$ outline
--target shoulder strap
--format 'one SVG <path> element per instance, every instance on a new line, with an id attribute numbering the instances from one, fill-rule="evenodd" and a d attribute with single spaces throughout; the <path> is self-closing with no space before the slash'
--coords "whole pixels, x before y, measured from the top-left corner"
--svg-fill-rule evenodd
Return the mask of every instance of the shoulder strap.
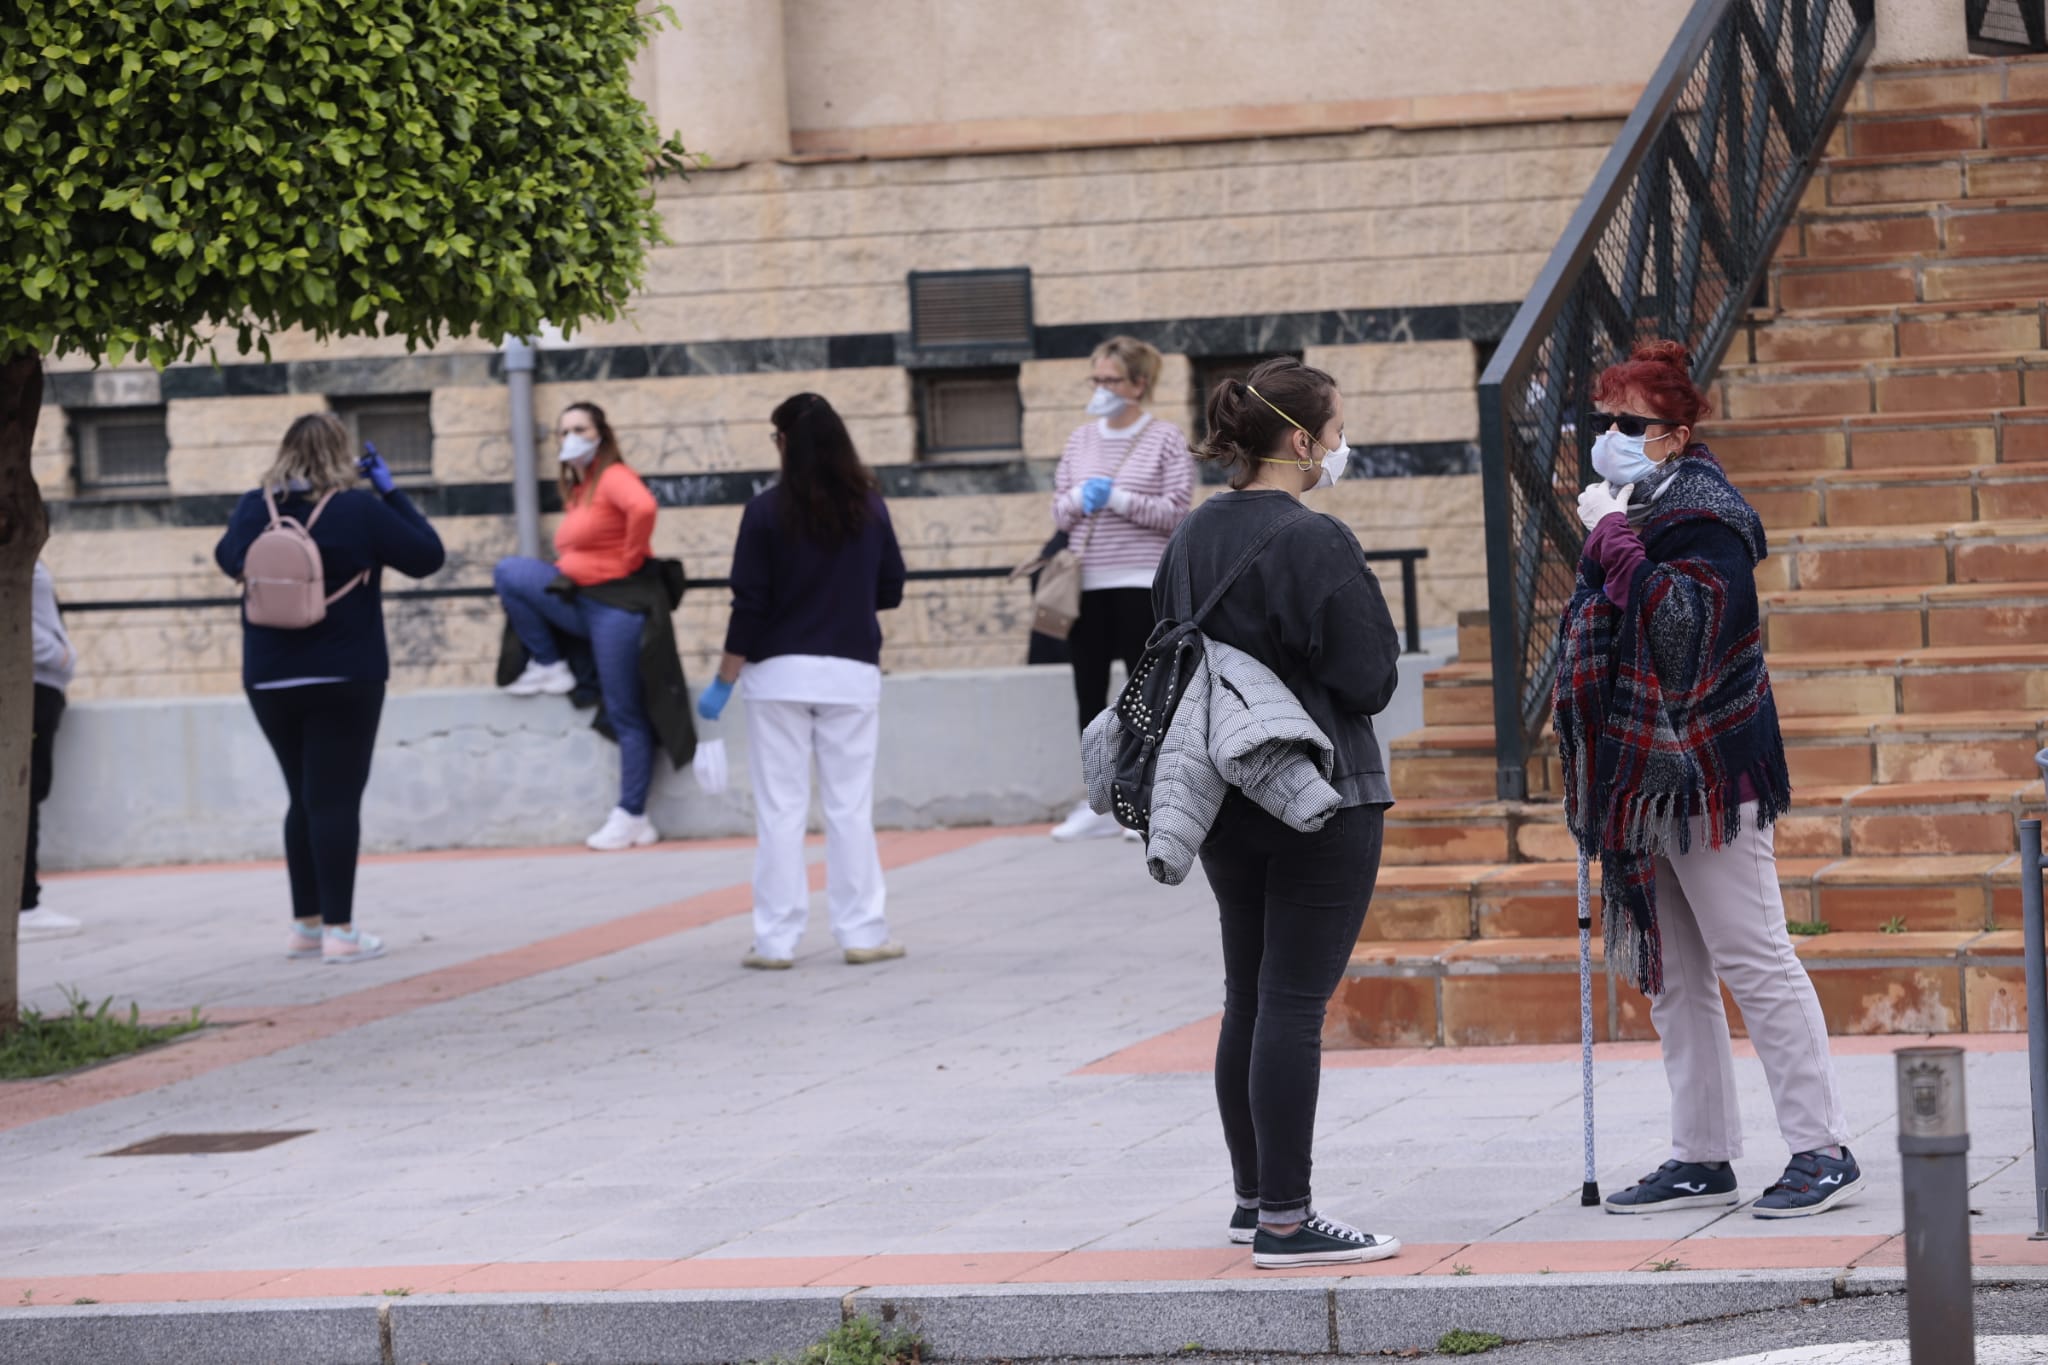
<path id="1" fill-rule="evenodd" d="M 269 524 L 268 529 L 275 530 L 280 528 L 283 520 L 280 510 L 271 490 L 268 486 L 264 486 L 261 491 L 268 512 Z"/>
<path id="2" fill-rule="evenodd" d="M 1277 517 L 1256 535 L 1192 615 L 1183 617 L 1182 624 L 1196 628 L 1219 603 L 1226 593 L 1279 533 L 1308 516 L 1316 514 L 1298 506 L 1292 514 Z M 1181 552 L 1177 582 L 1178 594 L 1177 611 L 1186 613 L 1193 601 L 1190 556 L 1184 544 Z"/>
<path id="3" fill-rule="evenodd" d="M 1127 465 L 1136 452 L 1140 439 L 1152 428 L 1149 421 L 1145 429 L 1132 435 L 1129 439 L 1126 450 L 1113 471 L 1112 481 L 1121 474 L 1122 469 Z M 1091 538 L 1094 527 L 1100 516 L 1100 509 L 1095 513 L 1089 514 L 1086 518 L 1086 525 L 1077 554 L 1083 554 Z"/>
<path id="4" fill-rule="evenodd" d="M 340 588 L 325 598 L 326 605 L 331 606 L 341 598 L 368 581 L 370 577 L 370 570 L 362 570 Z M 312 528 L 338 490 L 330 490 L 319 499 L 311 513 L 301 525 L 310 540 Z M 272 506 L 273 525 L 276 524 L 277 513 L 274 502 Z M 271 496 L 266 488 L 266 501 Z"/>
<path id="5" fill-rule="evenodd" d="M 309 534 L 326 507 L 335 495 L 336 490 L 330 490 L 318 500 L 311 513 L 303 523 L 303 527 Z"/>

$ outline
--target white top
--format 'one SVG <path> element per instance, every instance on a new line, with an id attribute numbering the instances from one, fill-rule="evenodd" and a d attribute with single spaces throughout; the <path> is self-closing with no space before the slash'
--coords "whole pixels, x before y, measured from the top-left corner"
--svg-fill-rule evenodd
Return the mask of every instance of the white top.
<path id="1" fill-rule="evenodd" d="M 747 663 L 742 670 L 739 689 L 745 700 L 830 705 L 878 706 L 882 675 L 879 666 L 843 657 L 792 654 Z"/>

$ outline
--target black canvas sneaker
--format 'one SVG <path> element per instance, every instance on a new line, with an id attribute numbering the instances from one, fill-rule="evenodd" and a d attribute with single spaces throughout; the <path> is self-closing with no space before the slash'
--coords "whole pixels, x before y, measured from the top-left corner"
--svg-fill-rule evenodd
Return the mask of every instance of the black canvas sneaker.
<path id="1" fill-rule="evenodd" d="M 1241 1206 L 1234 1209 L 1228 1224 L 1228 1240 L 1235 1244 L 1252 1244 L 1258 1226 L 1258 1211 L 1257 1207 L 1247 1208 Z"/>
<path id="2" fill-rule="evenodd" d="M 1402 1247 L 1397 1239 L 1383 1235 L 1369 1234 L 1320 1215 L 1312 1215 L 1292 1234 L 1282 1237 L 1260 1226 L 1253 1237 L 1253 1266 L 1260 1268 L 1282 1268 L 1317 1265 L 1372 1262 L 1394 1257 Z"/>
<path id="3" fill-rule="evenodd" d="M 1688 1163 L 1670 1160 L 1634 1185 L 1607 1197 L 1605 1207 L 1609 1214 L 1638 1214 L 1698 1207 L 1732 1206 L 1739 1202 L 1737 1182 L 1730 1163 L 1722 1163 L 1718 1169 L 1702 1163 Z"/>

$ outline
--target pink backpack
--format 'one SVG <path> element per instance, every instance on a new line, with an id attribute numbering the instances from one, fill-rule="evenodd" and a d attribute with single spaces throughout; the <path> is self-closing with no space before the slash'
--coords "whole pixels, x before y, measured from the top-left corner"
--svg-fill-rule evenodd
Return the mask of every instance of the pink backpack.
<path id="1" fill-rule="evenodd" d="M 262 490 L 271 520 L 268 528 L 257 536 L 246 553 L 242 577 L 246 618 L 250 624 L 283 629 L 306 629 L 324 620 L 328 606 L 368 580 L 369 571 L 360 573 L 331 595 L 325 593 L 324 561 L 310 531 L 334 493 L 324 495 L 304 523 L 281 515 L 270 489 Z"/>

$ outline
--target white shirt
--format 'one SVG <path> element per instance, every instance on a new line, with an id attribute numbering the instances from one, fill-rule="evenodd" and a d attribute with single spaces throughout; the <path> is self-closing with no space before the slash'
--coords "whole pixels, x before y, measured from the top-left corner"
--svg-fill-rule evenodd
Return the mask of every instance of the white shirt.
<path id="1" fill-rule="evenodd" d="M 878 706 L 882 675 L 879 666 L 843 657 L 810 655 L 783 655 L 747 664 L 742 669 L 739 691 L 746 700 L 824 705 Z"/>

